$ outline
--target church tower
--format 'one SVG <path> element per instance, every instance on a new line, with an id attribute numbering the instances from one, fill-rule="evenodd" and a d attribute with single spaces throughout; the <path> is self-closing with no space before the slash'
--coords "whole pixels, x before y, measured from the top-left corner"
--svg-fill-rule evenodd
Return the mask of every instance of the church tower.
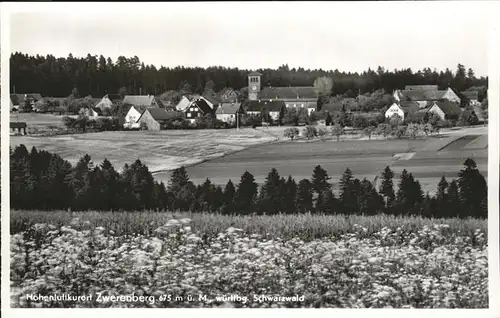
<path id="1" fill-rule="evenodd" d="M 261 86 L 261 76 L 263 75 L 257 72 L 253 72 L 248 75 L 248 99 L 251 100 L 258 100 L 260 96 Z"/>

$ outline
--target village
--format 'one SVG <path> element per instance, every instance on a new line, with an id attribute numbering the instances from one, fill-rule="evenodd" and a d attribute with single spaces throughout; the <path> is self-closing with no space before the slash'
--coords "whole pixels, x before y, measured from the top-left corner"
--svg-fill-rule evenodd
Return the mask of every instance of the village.
<path id="1" fill-rule="evenodd" d="M 18 94 L 11 94 L 11 113 L 32 112 L 86 118 L 84 122 L 115 118 L 118 124 L 113 130 L 149 130 L 154 131 L 179 128 L 207 128 L 195 123 L 208 119 L 217 121 L 220 125 L 214 127 L 231 128 L 243 126 L 280 125 L 297 125 L 316 124 L 331 125 L 340 120 L 343 126 L 357 126 L 362 129 L 368 126 L 375 126 L 396 117 L 405 123 L 426 122 L 432 115 L 446 127 L 456 126 L 466 109 L 474 119 L 465 120 L 466 124 L 484 124 L 486 121 L 484 112 L 478 99 L 478 92 L 473 90 L 458 92 L 449 87 L 440 91 L 437 85 L 406 85 L 404 89 L 393 91 L 390 98 L 385 98 L 380 108 L 366 111 L 355 106 L 370 98 L 360 94 L 355 98 L 343 97 L 321 103 L 325 98 L 321 90 L 314 86 L 290 87 L 275 87 L 262 85 L 262 73 L 253 72 L 248 75 L 248 86 L 241 90 L 227 89 L 217 93 L 212 90 L 203 94 L 183 94 L 178 101 L 162 99 L 162 96 L 108 94 L 101 98 L 85 97 L 80 108 L 70 107 L 71 97 L 42 97 L 40 93 Z M 14 133 L 26 134 L 29 123 L 13 120 L 10 125 Z M 119 109 L 119 113 L 112 117 L 113 109 Z M 367 120 L 354 120 L 358 117 Z"/>

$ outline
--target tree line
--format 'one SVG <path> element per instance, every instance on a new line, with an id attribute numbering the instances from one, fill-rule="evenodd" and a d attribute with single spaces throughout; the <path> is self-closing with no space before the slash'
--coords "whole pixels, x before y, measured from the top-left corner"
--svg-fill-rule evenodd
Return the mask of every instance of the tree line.
<path id="1" fill-rule="evenodd" d="M 66 57 L 30 55 L 17 52 L 10 55 L 10 91 L 18 93 L 39 93 L 43 96 L 64 97 L 76 87 L 84 97 L 88 95 L 100 97 L 106 94 L 115 94 L 127 92 L 131 94 L 146 94 L 159 95 L 168 91 L 181 90 L 185 93 L 202 93 L 207 90 L 221 91 L 226 88 L 240 90 L 247 86 L 247 75 L 253 70 L 217 66 L 205 68 L 195 67 L 157 67 L 141 62 L 137 56 L 131 57 L 119 56 L 115 62 L 110 57 L 98 56 L 89 54 L 85 57 L 74 57 L 71 53 Z M 331 91 L 326 94 L 334 96 L 344 94 L 351 97 L 382 89 L 386 92 L 391 92 L 396 89 L 403 89 L 405 85 L 415 85 L 436 84 L 442 89 L 450 87 L 459 92 L 471 87 L 487 87 L 487 77 L 476 77 L 473 69 L 458 63 L 456 71 L 448 69 L 439 71 L 426 68 L 414 72 L 411 68 L 396 70 L 387 70 L 380 66 L 375 70 L 369 69 L 361 73 L 334 70 L 291 68 L 286 64 L 274 69 L 257 69 L 262 75 L 263 86 L 312 86 L 318 78 L 325 77 L 331 78 Z"/>
<path id="2" fill-rule="evenodd" d="M 346 169 L 339 182 L 339 196 L 334 195 L 328 173 L 319 165 L 314 168 L 311 179 L 303 179 L 297 182 L 291 177 L 281 177 L 276 169 L 271 169 L 264 183 L 259 187 L 253 175 L 246 170 L 236 186 L 230 179 L 224 187 L 214 184 L 207 178 L 203 184 L 197 186 L 190 180 L 184 167 L 173 170 L 169 184 L 155 182 L 147 166 L 137 159 L 133 164 L 125 164 L 121 172 L 116 171 L 111 163 L 105 159 L 101 165 L 94 165 L 89 155 L 83 156 L 74 167 L 58 155 L 38 150 L 34 147 L 29 152 L 23 144 L 10 151 L 10 175 L 11 207 L 15 209 L 35 209 L 50 210 L 61 209 L 84 210 L 132 210 L 155 209 L 160 210 L 205 212 L 243 215 L 289 213 L 359 214 L 372 215 L 383 213 L 403 216 L 416 215 L 439 218 L 456 217 L 472 217 L 487 218 L 487 183 L 472 159 L 467 159 L 456 180 L 449 182 L 442 176 L 435 197 L 423 193 L 420 183 L 406 170 L 402 171 L 395 191 L 394 172 L 387 166 L 380 176 L 381 180 L 379 190 L 368 180 L 355 178 L 350 169 Z"/>

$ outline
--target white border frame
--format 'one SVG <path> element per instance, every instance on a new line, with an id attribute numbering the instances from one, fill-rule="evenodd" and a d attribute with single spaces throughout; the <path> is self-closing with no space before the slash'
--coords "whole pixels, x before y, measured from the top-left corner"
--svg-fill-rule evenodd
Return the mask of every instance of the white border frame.
<path id="1" fill-rule="evenodd" d="M 200 310 L 203 310 L 203 315 L 215 317 L 232 317 L 239 315 L 251 317 L 257 314 L 272 317 L 279 315 L 290 317 L 297 317 L 309 314 L 310 309 L 302 309 L 290 310 L 283 309 L 269 310 L 258 309 L 250 310 L 239 309 L 167 309 L 166 311 L 141 309 L 10 309 L 10 287 L 9 214 L 10 207 L 9 200 L 9 115 L 9 91 L 10 25 L 10 13 L 15 12 L 32 12 L 47 11 L 63 13 L 70 7 L 72 11 L 76 11 L 80 8 L 88 7 L 91 3 L 5 3 L 0 3 L 1 41 L 1 86 L 4 93 L 1 97 L 2 112 L 1 125 L 1 148 L 2 160 L 1 165 L 2 207 L 2 242 L 1 251 L 2 259 L 1 312 L 8 317 L 85 317 L 89 314 L 106 317 L 112 315 L 140 315 L 145 317 L 162 315 L 166 313 L 173 316 L 200 315 Z M 500 21 L 500 2 L 493 1 L 467 1 L 474 5 L 483 2 L 487 2 L 491 7 L 489 19 L 491 23 L 490 32 L 489 66 L 488 70 L 489 84 L 488 96 L 489 100 L 489 122 L 488 183 L 489 191 L 488 198 L 489 218 L 488 231 L 489 253 L 489 309 L 476 310 L 456 309 L 452 310 L 448 309 L 382 309 L 377 310 L 367 309 L 315 309 L 315 315 L 351 317 L 367 316 L 372 317 L 400 317 L 404 310 L 404 315 L 411 317 L 423 316 L 428 317 L 441 317 L 445 315 L 452 315 L 456 317 L 500 317 L 500 305 L 498 301 L 500 297 L 499 216 L 499 160 L 500 82 Z M 124 4 L 113 3 L 116 10 L 121 9 L 131 11 L 130 3 Z M 448 1 L 449 5 L 453 5 L 454 1 Z M 173 3 L 169 5 L 181 5 Z"/>

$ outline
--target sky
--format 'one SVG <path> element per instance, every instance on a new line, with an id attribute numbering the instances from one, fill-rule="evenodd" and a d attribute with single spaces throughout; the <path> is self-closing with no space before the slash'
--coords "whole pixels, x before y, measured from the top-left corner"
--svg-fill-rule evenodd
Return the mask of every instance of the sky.
<path id="1" fill-rule="evenodd" d="M 439 71 L 449 68 L 455 72 L 458 62 L 473 69 L 478 76 L 487 75 L 490 22 L 495 2 L 464 1 L 412 2 L 295 2 L 131 3 L 48 3 L 10 4 L 10 51 L 64 57 L 71 53 L 75 56 L 103 55 L 114 60 L 121 55 L 129 57 L 136 55 L 146 64 L 169 67 L 182 66 L 214 66 L 237 67 L 246 69 L 275 68 L 285 64 L 295 68 L 334 70 L 357 72 L 380 66 L 390 70 L 410 67 L 414 70 L 430 67 Z"/>

